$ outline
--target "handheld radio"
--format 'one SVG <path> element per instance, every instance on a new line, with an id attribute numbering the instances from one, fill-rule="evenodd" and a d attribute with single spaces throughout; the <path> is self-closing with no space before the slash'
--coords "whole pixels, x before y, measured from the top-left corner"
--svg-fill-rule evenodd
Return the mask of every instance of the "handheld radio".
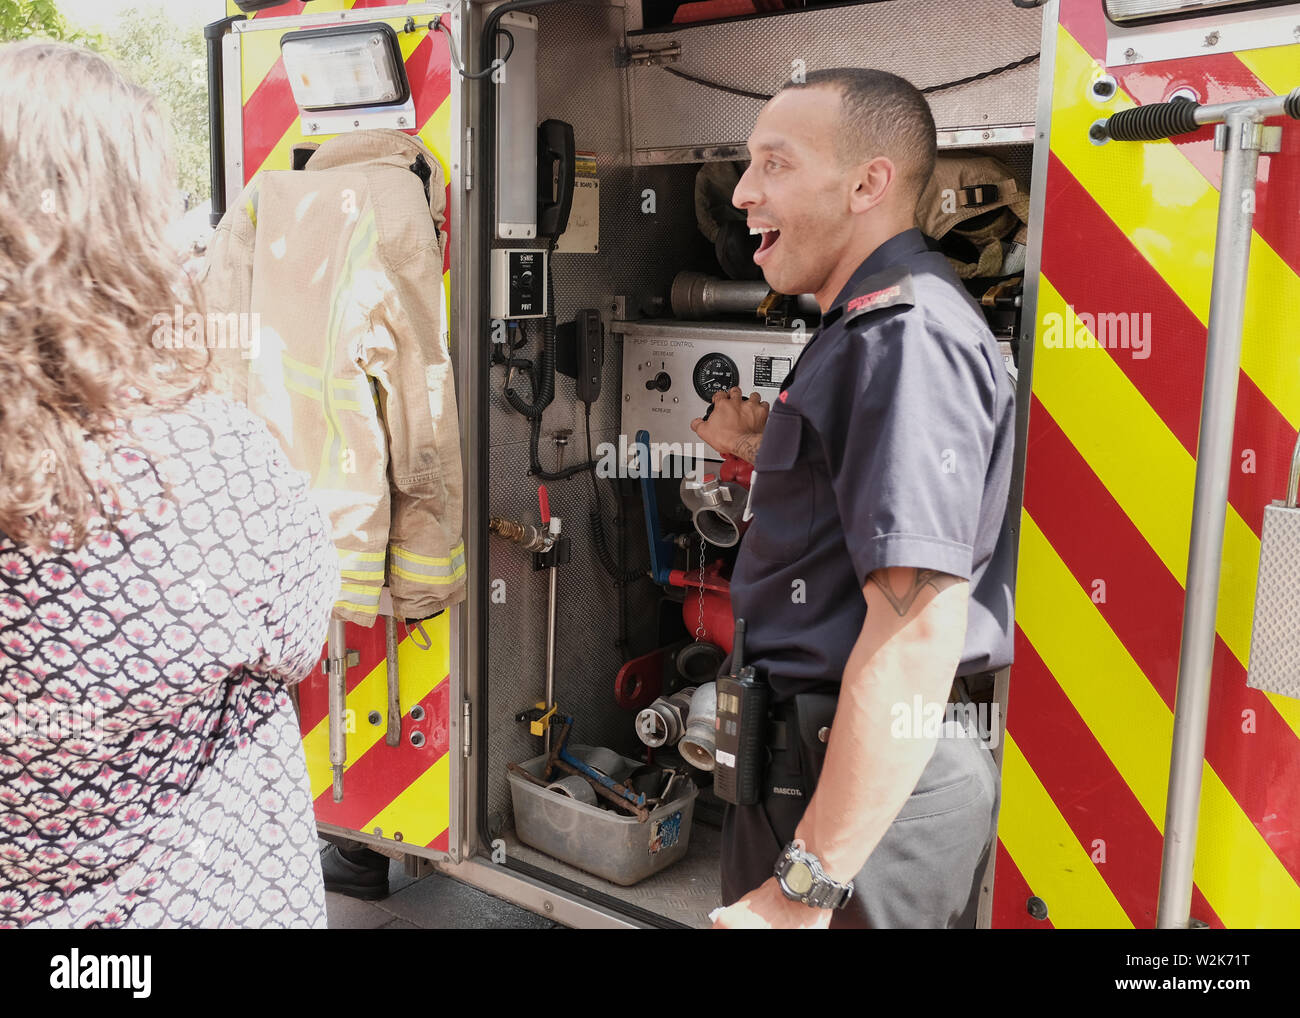
<path id="1" fill-rule="evenodd" d="M 734 651 L 731 674 L 717 680 L 717 714 L 715 724 L 716 759 L 714 787 L 720 798 L 735 805 L 750 805 L 760 802 L 764 759 L 764 745 L 767 723 L 768 687 L 753 667 L 743 665 L 745 624 L 743 618 L 735 621 Z"/>

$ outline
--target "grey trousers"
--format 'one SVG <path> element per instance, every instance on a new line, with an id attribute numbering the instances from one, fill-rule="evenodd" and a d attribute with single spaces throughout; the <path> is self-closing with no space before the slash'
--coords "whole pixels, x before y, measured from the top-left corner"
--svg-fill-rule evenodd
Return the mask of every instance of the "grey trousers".
<path id="1" fill-rule="evenodd" d="M 978 737 L 956 735 L 957 727 L 948 724 L 915 789 L 854 880 L 854 894 L 847 906 L 833 915 L 832 928 L 974 928 L 977 911 L 980 879 L 993 844 L 1000 793 L 997 769 L 989 747 Z M 812 792 L 803 785 L 797 749 L 772 752 L 762 803 L 751 806 L 728 806 L 724 820 L 722 854 L 722 891 L 724 903 L 731 904 L 772 877 L 776 859 L 792 838 Z M 788 793 L 802 789 L 802 798 Z"/>

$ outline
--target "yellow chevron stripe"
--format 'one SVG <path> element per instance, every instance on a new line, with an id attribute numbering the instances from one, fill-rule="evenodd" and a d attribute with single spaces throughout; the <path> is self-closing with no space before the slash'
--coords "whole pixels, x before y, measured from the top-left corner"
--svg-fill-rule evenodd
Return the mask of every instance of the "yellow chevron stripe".
<path id="1" fill-rule="evenodd" d="M 302 133 L 301 116 L 295 116 L 283 135 L 257 169 L 288 169 L 291 165 L 291 150 L 293 146 L 307 140 L 323 142 L 331 135 L 317 135 L 309 138 Z M 400 31 L 405 22 L 405 17 L 379 19 L 398 30 L 398 39 L 404 62 L 427 33 L 420 31 L 407 34 Z M 264 37 L 272 43 L 278 57 L 280 34 L 268 31 L 254 34 L 260 37 Z M 243 102 L 247 102 L 252 93 L 246 78 Z M 253 82 L 253 89 L 261 78 Z"/>
<path id="2" fill-rule="evenodd" d="M 1057 73 L 1052 116 L 1051 148 L 1202 323 L 1207 320 L 1219 194 L 1172 142 L 1091 144 L 1086 134 L 1102 111 L 1086 97 L 1096 64 L 1064 28 L 1058 31 Z M 1300 279 L 1258 234 L 1253 235 L 1241 367 L 1292 426 L 1300 429 L 1300 353 L 1280 341 L 1279 321 L 1293 321 L 1300 312 Z M 1110 112 L 1135 105 L 1122 91 L 1105 109 Z M 1157 335 L 1156 342 L 1174 343 L 1177 337 Z"/>
<path id="3" fill-rule="evenodd" d="M 1239 52 L 1235 55 L 1274 94 L 1285 95 L 1300 85 L 1300 44 Z M 1276 119 L 1274 123 L 1288 124 L 1285 119 Z"/>
<path id="4" fill-rule="evenodd" d="M 243 102 L 246 103 L 256 89 L 267 76 L 280 58 L 280 38 L 282 34 L 272 31 L 240 33 L 241 83 Z"/>
<path id="5" fill-rule="evenodd" d="M 382 810 L 367 822 L 365 829 L 372 832 L 377 828 L 381 829 L 384 837 L 391 838 L 397 833 L 401 833 L 403 842 L 421 846 L 427 845 L 448 828 L 450 819 L 451 765 L 450 753 L 446 753 L 402 791 Z"/>
<path id="6" fill-rule="evenodd" d="M 1030 516 L 1022 513 L 1017 622 L 1157 829 L 1163 831 L 1173 715 Z M 1208 763 L 1203 765 L 1202 816 L 1198 831 L 1195 879 L 1210 906 L 1229 928 L 1294 926 L 1300 923 L 1300 889 Z M 1087 656 L 1078 654 L 1079 647 L 1088 647 Z"/>
<path id="7" fill-rule="evenodd" d="M 441 165 L 444 181 L 451 181 L 451 173 L 446 157 L 452 135 L 451 114 L 451 95 L 447 96 L 418 132 L 418 137 L 435 156 Z"/>
<path id="8" fill-rule="evenodd" d="M 447 676 L 450 662 L 450 625 L 448 615 L 425 621 L 425 631 L 432 645 L 428 651 L 421 650 L 409 637 L 400 640 L 398 650 L 399 694 L 404 710 L 424 699 Z M 380 661 L 355 688 L 347 693 L 347 709 L 351 711 L 355 730 L 347 734 L 347 759 L 345 771 L 368 750 L 384 739 L 385 727 L 368 724 L 367 718 L 371 710 L 379 711 L 382 718 L 387 718 L 387 661 Z M 329 762 L 329 722 L 327 716 L 302 737 L 307 759 L 313 799 L 332 786 L 332 773 Z M 358 609 L 373 613 L 374 606 Z"/>
<path id="9" fill-rule="evenodd" d="M 1196 463 L 1107 352 L 1098 346 L 1072 349 L 1044 347 L 1041 328 L 1048 314 L 1066 316 L 1066 302 L 1045 275 L 1039 277 L 1039 335 L 1034 353 L 1033 386 L 1036 395 L 1179 584 L 1185 586 Z M 1222 639 L 1244 668 L 1248 662 L 1260 540 L 1230 504 L 1227 508 L 1216 628 Z M 1268 698 L 1294 733 L 1300 738 L 1300 701 L 1271 694 Z"/>
<path id="10" fill-rule="evenodd" d="M 1002 779 L 1004 806 L 999 817 L 998 837 L 1035 894 L 1048 903 L 1050 920 L 1055 928 L 1130 928 L 1134 926 L 1030 766 L 1009 731 L 1003 744 Z"/>

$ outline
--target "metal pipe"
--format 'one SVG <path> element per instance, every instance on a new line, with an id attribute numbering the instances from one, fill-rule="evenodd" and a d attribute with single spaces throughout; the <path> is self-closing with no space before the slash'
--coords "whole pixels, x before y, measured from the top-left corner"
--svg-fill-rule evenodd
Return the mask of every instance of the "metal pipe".
<path id="1" fill-rule="evenodd" d="M 696 687 L 688 687 L 669 696 L 660 696 L 647 707 L 639 712 L 635 720 L 635 728 L 640 741 L 651 748 L 676 745 L 686 730 L 693 695 Z"/>
<path id="2" fill-rule="evenodd" d="M 679 495 L 685 508 L 691 512 L 694 528 L 706 541 L 718 547 L 732 547 L 739 543 L 744 523 L 743 514 L 748 495 L 748 489 L 735 481 L 720 482 L 716 475 L 710 474 L 702 481 L 687 477 L 679 486 Z"/>
<path id="3" fill-rule="evenodd" d="M 1222 103 L 1200 105 L 1195 112 L 1196 122 L 1201 125 L 1228 121 L 1229 117 L 1237 113 L 1252 112 L 1257 115 L 1256 120 L 1287 113 L 1288 96 L 1276 95 L 1253 99 Z"/>
<path id="4" fill-rule="evenodd" d="M 741 281 L 723 280 L 697 272 L 683 271 L 677 274 L 672 283 L 670 301 L 674 315 L 680 318 L 702 317 L 713 314 L 754 314 L 771 291 L 764 281 Z M 811 315 L 820 314 L 820 309 L 813 294 L 798 295 L 798 310 Z"/>
<path id="5" fill-rule="evenodd" d="M 490 517 L 488 528 L 490 532 L 521 546 L 524 550 L 542 552 L 547 551 L 553 542 L 547 532 L 534 526 L 496 517 Z"/>
<path id="6" fill-rule="evenodd" d="M 331 618 L 328 633 L 327 671 L 329 728 L 329 757 L 333 775 L 333 801 L 340 802 L 343 797 L 343 772 L 346 761 L 346 736 L 345 719 L 347 652 L 345 622 Z"/>
<path id="7" fill-rule="evenodd" d="M 1208 324 L 1207 347 L 1178 678 L 1157 919 L 1157 928 L 1187 928 L 1189 924 L 1199 807 L 1207 725 L 1228 485 L 1232 461 L 1232 447 L 1259 146 L 1257 126 L 1265 116 L 1259 107 L 1245 104 L 1229 109 L 1221 133 L 1224 156 Z"/>
<path id="8" fill-rule="evenodd" d="M 548 711 L 554 702 L 554 688 L 557 611 L 557 589 L 558 567 L 553 563 L 549 569 L 549 587 L 547 621 L 545 708 Z M 549 753 L 551 742 L 551 726 L 547 725 L 544 736 L 544 750 Z"/>
<path id="9" fill-rule="evenodd" d="M 400 678 L 398 660 L 398 649 L 399 645 L 396 619 L 391 616 L 385 616 L 386 660 L 386 670 L 388 701 L 386 739 L 386 744 L 391 747 L 400 745 L 401 733 Z"/>
<path id="10" fill-rule="evenodd" d="M 703 684 L 695 691 L 691 700 L 686 729 L 678 747 L 681 754 L 692 766 L 705 771 L 712 771 L 716 764 L 715 757 L 716 751 L 715 726 L 717 718 L 717 700 L 716 681 Z"/>

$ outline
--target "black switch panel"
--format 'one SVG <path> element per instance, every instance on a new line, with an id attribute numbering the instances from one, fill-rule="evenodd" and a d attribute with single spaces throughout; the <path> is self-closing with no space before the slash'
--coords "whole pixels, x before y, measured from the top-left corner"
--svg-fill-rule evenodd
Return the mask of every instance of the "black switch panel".
<path id="1" fill-rule="evenodd" d="M 580 310 L 575 318 L 577 349 L 576 395 L 579 400 L 586 403 L 594 403 L 600 396 L 603 365 L 603 332 L 599 311 L 589 308 Z"/>

